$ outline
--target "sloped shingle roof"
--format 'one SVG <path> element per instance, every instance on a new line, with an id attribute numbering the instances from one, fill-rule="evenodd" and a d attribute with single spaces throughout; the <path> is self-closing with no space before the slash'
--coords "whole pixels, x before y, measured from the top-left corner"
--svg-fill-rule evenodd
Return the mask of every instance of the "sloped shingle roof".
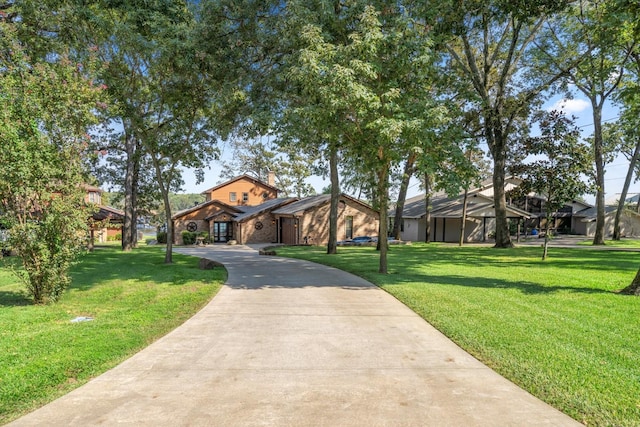
<path id="1" fill-rule="evenodd" d="M 331 195 L 327 194 L 321 194 L 323 195 L 310 196 L 273 211 L 274 214 L 281 215 L 293 215 L 299 212 L 302 212 L 330 202 Z M 371 206 L 353 197 L 341 193 L 340 198 L 349 200 L 369 209 L 373 209 Z"/>
<path id="2" fill-rule="evenodd" d="M 244 212 L 237 215 L 234 219 L 235 221 L 240 222 L 249 218 L 253 216 L 269 210 L 290 202 L 296 200 L 295 198 L 279 198 L 266 201 L 259 205 L 253 206 L 244 206 Z"/>
<path id="3" fill-rule="evenodd" d="M 192 212 L 196 211 L 210 205 L 215 204 L 219 205 L 229 212 L 243 213 L 247 206 L 232 206 L 218 200 L 214 199 L 214 200 L 207 201 L 186 209 L 176 212 L 172 217 L 173 221 L 174 220 Z"/>
<path id="4" fill-rule="evenodd" d="M 277 192 L 280 191 L 275 187 L 257 178 L 244 174 L 236 177 L 201 192 L 201 194 L 207 194 L 220 188 L 237 181 L 242 179 L 246 179 L 255 182 L 257 182 L 264 186 Z"/>

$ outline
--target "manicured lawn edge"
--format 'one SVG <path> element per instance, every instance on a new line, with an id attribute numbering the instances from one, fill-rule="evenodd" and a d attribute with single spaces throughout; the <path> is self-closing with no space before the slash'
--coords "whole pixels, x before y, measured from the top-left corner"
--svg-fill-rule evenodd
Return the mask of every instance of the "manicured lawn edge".
<path id="1" fill-rule="evenodd" d="M 376 284 L 397 298 L 467 351 L 504 376 L 548 403 L 587 425 L 637 426 L 640 418 L 640 370 L 637 363 L 640 350 L 636 319 L 640 319 L 640 298 L 621 295 L 617 293 L 632 280 L 638 267 L 640 254 L 631 252 L 551 248 L 549 261 L 540 261 L 540 247 L 526 247 L 504 250 L 474 246 L 462 247 L 438 244 L 415 244 L 411 246 L 393 246 L 389 255 L 389 275 L 377 274 L 378 254 L 374 248 L 360 247 L 339 248 L 339 254 L 328 256 L 324 247 L 283 247 L 277 249 L 278 255 L 305 259 L 333 266 L 356 274 Z"/>
<path id="2" fill-rule="evenodd" d="M 9 422 L 69 392 L 118 364 L 174 329 L 202 308 L 216 293 L 226 278 L 225 269 L 203 270 L 198 269 L 198 258 L 175 254 L 173 265 L 164 265 L 163 247 L 145 247 L 126 253 L 114 246 L 105 246 L 85 255 L 73 269 L 73 283 L 59 303 L 45 306 L 33 306 L 24 295 L 21 286 L 5 268 L 0 268 L 0 368 L 0 425 Z M 91 317 L 91 321 L 71 323 L 75 317 Z M 16 262 L 16 257 L 0 260 L 0 264 Z"/>

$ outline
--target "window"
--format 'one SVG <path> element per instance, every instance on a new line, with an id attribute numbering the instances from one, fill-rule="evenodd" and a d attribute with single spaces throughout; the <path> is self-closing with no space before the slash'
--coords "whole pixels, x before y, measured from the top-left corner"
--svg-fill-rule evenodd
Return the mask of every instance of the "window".
<path id="1" fill-rule="evenodd" d="M 236 192 L 230 192 L 229 195 L 229 199 L 232 203 L 233 202 L 237 201 L 237 196 Z"/>
<path id="2" fill-rule="evenodd" d="M 89 192 L 88 194 L 89 202 L 99 204 L 100 202 L 100 198 L 98 193 L 94 192 Z"/>
<path id="3" fill-rule="evenodd" d="M 352 239 L 353 237 L 353 216 L 347 216 L 346 219 L 346 239 Z"/>
<path id="4" fill-rule="evenodd" d="M 249 193 L 247 192 L 243 192 L 242 195 L 242 201 L 244 202 L 248 202 L 249 200 Z"/>

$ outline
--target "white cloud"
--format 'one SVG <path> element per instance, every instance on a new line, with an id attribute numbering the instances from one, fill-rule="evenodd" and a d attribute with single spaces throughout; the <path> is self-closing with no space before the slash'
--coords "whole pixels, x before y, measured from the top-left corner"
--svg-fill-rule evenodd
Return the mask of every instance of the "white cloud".
<path id="1" fill-rule="evenodd" d="M 567 114 L 572 114 L 581 112 L 591 107 L 590 103 L 588 101 L 581 99 L 561 99 L 557 101 L 552 105 L 548 109 L 548 111 L 557 110 L 562 111 Z"/>

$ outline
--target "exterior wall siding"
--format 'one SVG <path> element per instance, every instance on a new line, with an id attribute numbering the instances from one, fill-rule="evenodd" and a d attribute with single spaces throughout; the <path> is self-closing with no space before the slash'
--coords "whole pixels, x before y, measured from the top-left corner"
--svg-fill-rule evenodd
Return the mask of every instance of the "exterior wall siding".
<path id="1" fill-rule="evenodd" d="M 438 242 L 459 242 L 461 218 L 447 218 L 445 222 L 443 218 L 433 218 L 431 221 L 431 241 Z M 485 222 L 485 218 L 467 219 L 465 226 L 465 242 L 482 242 L 489 239 L 489 235 L 495 228 L 495 219 L 487 217 Z M 444 237 L 443 234 L 443 227 L 444 229 Z"/>
<path id="2" fill-rule="evenodd" d="M 238 231 L 236 234 L 238 243 L 242 244 L 263 243 L 275 243 L 277 240 L 277 227 L 273 215 L 269 212 L 248 219 L 240 224 L 236 224 Z"/>
<path id="3" fill-rule="evenodd" d="M 627 237 L 636 237 L 640 236 L 640 217 L 628 212 L 625 212 L 621 215 L 620 224 L 621 235 Z M 574 230 L 576 234 L 581 234 L 592 238 L 595 234 L 596 226 L 595 220 L 591 222 L 582 222 L 578 220 L 574 224 Z M 605 223 L 604 232 L 605 236 L 609 237 L 613 236 L 613 229 L 615 216 L 615 212 L 605 216 Z"/>
<path id="4" fill-rule="evenodd" d="M 219 207 L 213 204 L 187 214 L 174 221 L 174 244 L 180 245 L 184 244 L 182 237 L 182 232 L 187 230 L 187 225 L 191 222 L 195 222 L 197 227 L 196 232 L 200 232 L 204 231 L 208 232 L 211 237 L 213 237 L 213 220 L 209 222 L 205 219 L 217 213 L 220 215 L 214 218 L 217 221 L 231 221 L 231 216 L 222 212 Z"/>
<path id="5" fill-rule="evenodd" d="M 425 241 L 426 231 L 425 223 L 426 224 L 424 219 L 420 220 L 416 219 L 403 219 L 403 231 L 401 231 L 400 236 L 403 241 Z"/>
<path id="6" fill-rule="evenodd" d="M 368 235 L 369 236 L 377 236 L 379 228 L 379 219 L 378 215 L 374 210 L 348 200 L 342 199 L 338 211 L 338 231 L 337 239 L 342 240 L 346 239 L 347 227 L 347 217 L 353 217 L 353 227 L 352 231 L 353 237 Z M 305 236 L 307 244 L 320 245 L 327 244 L 329 239 L 329 219 L 330 203 L 326 203 L 312 210 L 308 211 L 300 218 L 299 227 L 300 230 L 298 243 L 305 243 Z"/>
<path id="7" fill-rule="evenodd" d="M 229 205 L 240 205 L 255 206 L 260 204 L 267 200 L 273 199 L 277 198 L 277 192 L 271 188 L 264 185 L 258 181 L 254 181 L 246 179 L 241 179 L 214 190 L 205 195 L 207 201 L 212 200 L 218 200 Z M 235 193 L 236 197 L 235 201 L 230 200 L 230 193 Z M 248 193 L 248 199 L 245 203 L 243 199 L 243 193 Z"/>

